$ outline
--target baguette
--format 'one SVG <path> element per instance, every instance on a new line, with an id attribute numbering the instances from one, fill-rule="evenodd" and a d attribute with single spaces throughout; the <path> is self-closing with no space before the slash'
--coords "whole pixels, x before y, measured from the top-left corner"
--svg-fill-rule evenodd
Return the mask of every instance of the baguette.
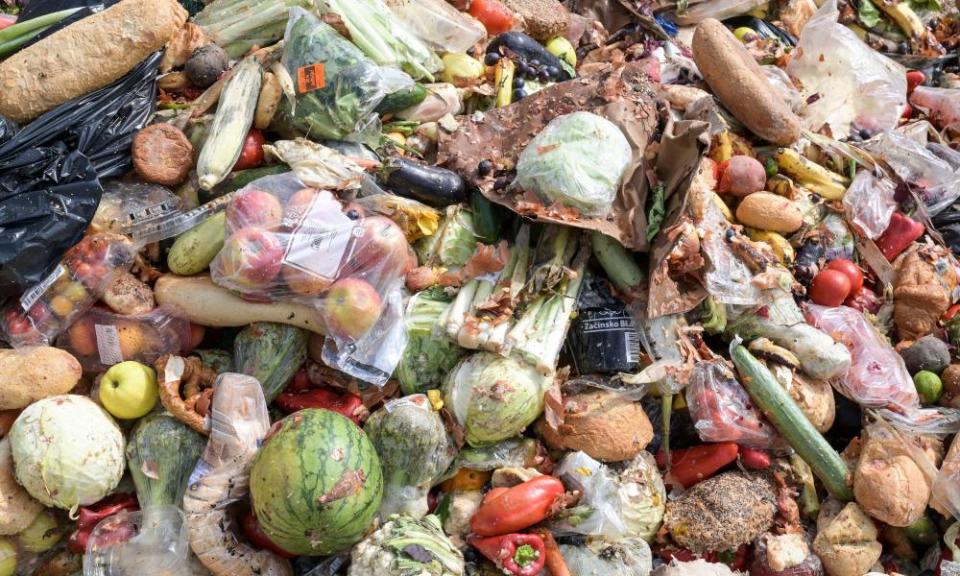
<path id="1" fill-rule="evenodd" d="M 723 105 L 752 132 L 762 139 L 783 146 L 789 145 L 799 139 L 801 127 L 799 119 L 772 87 L 758 64 L 730 31 L 720 22 L 714 19 L 706 19 L 697 26 L 692 43 L 693 58 L 708 85 Z"/>
<path id="2" fill-rule="evenodd" d="M 188 12 L 175 0 L 122 0 L 118 4 L 81 20 L 18 52 L 0 64 L 0 113 L 22 124 L 69 100 L 97 90 L 120 78 L 152 53 L 162 48 L 185 24 Z"/>
<path id="3" fill-rule="evenodd" d="M 284 323 L 319 333 L 323 333 L 319 312 L 310 306 L 288 302 L 261 303 L 248 301 L 217 285 L 207 276 L 184 277 L 165 275 L 158 279 L 155 286 L 155 295 L 158 305 L 172 307 L 177 315 L 194 323 L 210 327 L 237 327 L 260 321 Z"/>

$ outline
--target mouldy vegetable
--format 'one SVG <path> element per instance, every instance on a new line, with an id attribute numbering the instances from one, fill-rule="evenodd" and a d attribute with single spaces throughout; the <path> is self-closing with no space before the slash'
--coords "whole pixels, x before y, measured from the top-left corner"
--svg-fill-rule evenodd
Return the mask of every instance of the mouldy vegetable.
<path id="1" fill-rule="evenodd" d="M 467 443 L 473 446 L 483 446 L 492 444 L 518 434 L 537 418 L 543 409 L 543 397 L 546 381 L 533 367 L 512 357 L 505 357 L 485 352 L 478 352 L 464 359 L 448 374 L 444 384 L 444 402 L 464 430 Z"/>
<path id="2" fill-rule="evenodd" d="M 82 377 L 82 369 L 78 360 L 69 353 L 61 349 L 45 346 L 0 351 L 0 395 L 0 410 L 23 408 L 38 400 L 51 396 L 68 393 Z"/>
<path id="3" fill-rule="evenodd" d="M 946 342 L 932 335 L 928 335 L 919 339 L 907 348 L 900 352 L 908 371 L 912 374 L 925 370 L 939 374 L 950 364 L 950 352 Z"/>
<path id="4" fill-rule="evenodd" d="M 880 557 L 883 548 L 877 539 L 878 531 L 872 520 L 854 503 L 843 504 L 830 499 L 823 507 L 817 521 L 817 534 L 813 544 L 813 550 L 819 557 L 830 576 L 860 576 L 868 572 Z"/>
<path id="5" fill-rule="evenodd" d="M 74 395 L 62 395 L 40 400 L 26 408 L 16 420 L 10 432 L 10 439 L 17 480 L 33 497 L 45 505 L 71 510 L 77 507 L 94 503 L 110 493 L 118 484 L 125 468 L 123 435 L 111 417 L 88 397 Z"/>
<path id="6" fill-rule="evenodd" d="M 557 203 L 579 209 L 586 216 L 603 216 L 608 213 L 616 197 L 621 179 L 633 156 L 630 145 L 619 128 L 608 120 L 588 112 L 577 112 L 555 118 L 530 142 L 520 155 L 517 164 L 517 183 L 522 189 L 539 193 L 548 204 Z M 604 155 L 595 154 L 596 149 L 604 149 Z"/>
<path id="7" fill-rule="evenodd" d="M 887 430 L 879 424 L 873 424 L 866 429 L 858 463 L 853 475 L 853 493 L 864 512 L 874 518 L 892 526 L 907 527 L 922 517 L 931 495 L 931 490 L 921 469 L 914 461 L 903 443 L 908 440 Z"/>
<path id="8" fill-rule="evenodd" d="M 351 553 L 351 564 L 347 576 L 462 576 L 465 569 L 463 555 L 445 534 L 437 517 L 430 515 L 417 520 L 404 516 L 395 516 L 378 530 L 354 547 Z"/>
<path id="9" fill-rule="evenodd" d="M 408 304 L 404 320 L 407 328 L 408 342 L 395 373 L 404 394 L 411 394 L 441 387 L 443 378 L 467 352 L 449 339 L 437 337 L 435 333 L 439 320 L 449 305 L 448 299 L 423 290 L 413 296 Z"/>
<path id="10" fill-rule="evenodd" d="M 428 512 L 427 493 L 433 484 L 440 479 L 453 461 L 457 451 L 454 443 L 447 432 L 441 417 L 430 405 L 426 396 L 418 395 L 398 399 L 390 402 L 372 414 L 365 424 L 364 429 L 380 457 L 384 478 L 383 498 L 380 507 L 380 518 L 386 518 L 393 514 L 403 514 L 419 519 Z"/>
<path id="11" fill-rule="evenodd" d="M 462 267 L 475 252 L 479 240 L 474 227 L 474 218 L 472 212 L 459 205 L 455 205 L 447 208 L 438 230 L 435 234 L 424 238 L 417 243 L 416 248 L 420 261 L 427 265 L 435 264 L 454 268 Z"/>
<path id="12" fill-rule="evenodd" d="M 185 64 L 184 70 L 191 84 L 199 88 L 206 88 L 213 84 L 229 66 L 229 59 L 225 51 L 218 44 L 209 44 L 195 50 Z"/>
<path id="13" fill-rule="evenodd" d="M 761 476 L 750 478 L 740 472 L 727 472 L 699 483 L 675 500 L 667 502 L 664 525 L 678 544 L 695 552 L 720 551 L 735 549 L 741 545 L 752 541 L 771 527 L 777 510 L 775 492 L 771 481 Z"/>
<path id="14" fill-rule="evenodd" d="M 625 468 L 616 474 L 616 481 L 618 486 L 617 495 L 620 501 L 623 522 L 626 528 L 626 536 L 652 541 L 661 525 L 667 501 L 667 493 L 661 476 L 652 455 L 643 451 L 627 464 Z"/>
<path id="15" fill-rule="evenodd" d="M 257 379 L 263 387 L 265 399 L 270 404 L 280 393 L 307 358 L 307 346 L 310 334 L 306 331 L 289 325 L 270 322 L 254 322 L 243 329 L 234 340 L 234 365 L 237 371 L 250 375 Z"/>
<path id="16" fill-rule="evenodd" d="M 382 468 L 375 448 L 363 432 L 347 418 L 336 413 L 320 409 L 305 409 L 284 419 L 278 430 L 261 446 L 251 471 L 251 497 L 256 517 L 268 538 L 283 549 L 298 555 L 329 555 L 346 549 L 360 540 L 370 525 L 380 505 L 383 486 Z"/>
<path id="17" fill-rule="evenodd" d="M 151 506 L 180 506 L 189 478 L 205 445 L 203 436 L 167 413 L 154 412 L 139 420 L 131 434 L 126 450 L 126 456 L 141 508 L 145 509 Z"/>

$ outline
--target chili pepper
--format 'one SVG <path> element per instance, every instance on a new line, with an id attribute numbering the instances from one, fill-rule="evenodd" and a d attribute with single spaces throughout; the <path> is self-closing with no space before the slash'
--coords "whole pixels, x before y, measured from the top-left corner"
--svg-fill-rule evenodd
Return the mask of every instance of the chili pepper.
<path id="1" fill-rule="evenodd" d="M 487 558 L 496 564 L 498 568 L 508 574 L 516 576 L 537 576 L 545 566 L 546 558 L 546 549 L 542 538 L 535 534 L 523 534 L 515 533 L 485 538 L 472 537 L 468 542 Z"/>
<path id="2" fill-rule="evenodd" d="M 888 261 L 892 261 L 914 241 L 920 238 L 924 233 L 925 229 L 923 224 L 914 220 L 896 211 L 891 217 L 889 225 L 877 240 L 876 244 Z"/>
<path id="3" fill-rule="evenodd" d="M 941 323 L 945 324 L 953 319 L 957 314 L 957 312 L 960 312 L 960 304 L 954 304 L 942 315 L 941 319 Z"/>
<path id="4" fill-rule="evenodd" d="M 471 520 L 471 531 L 480 536 L 496 536 L 518 531 L 533 525 L 547 518 L 556 502 L 564 493 L 564 487 L 558 478 L 544 475 L 536 477 L 516 486 L 504 489 L 494 489 L 484 500 Z"/>
<path id="5" fill-rule="evenodd" d="M 551 531 L 545 528 L 541 528 L 535 531 L 543 540 L 545 551 L 545 564 L 551 576 L 571 576 L 569 569 L 554 537 Z"/>
<path id="6" fill-rule="evenodd" d="M 281 548 L 271 541 L 267 535 L 262 530 L 258 521 L 252 511 L 248 511 L 243 517 L 242 522 L 243 531 L 248 540 L 258 548 L 268 550 L 284 558 L 293 558 L 297 555 L 292 554 Z"/>
<path id="7" fill-rule="evenodd" d="M 740 459 L 744 466 L 751 469 L 768 469 L 771 465 L 771 459 L 769 454 L 762 450 L 746 446 L 740 446 Z"/>
<path id="8" fill-rule="evenodd" d="M 670 469 L 670 477 L 686 489 L 700 481 L 710 477 L 722 468 L 735 461 L 739 453 L 739 448 L 735 443 L 729 442 L 705 444 L 685 449 L 671 451 L 672 465 Z M 657 455 L 658 465 L 663 466 L 665 462 L 665 458 L 662 452 Z"/>
<path id="9" fill-rule="evenodd" d="M 85 553 L 89 538 L 93 530 L 99 522 L 108 517 L 123 511 L 134 511 L 140 509 L 135 495 L 130 493 L 118 493 L 107 497 L 90 506 L 80 507 L 78 512 L 77 527 L 68 540 L 68 546 L 71 551 L 80 554 Z"/>
<path id="10" fill-rule="evenodd" d="M 911 70 L 906 73 L 907 83 L 907 95 L 911 94 L 917 86 L 923 84 L 926 79 L 925 74 L 918 70 Z"/>
<path id="11" fill-rule="evenodd" d="M 368 413 L 360 397 L 347 392 L 341 394 L 328 389 L 320 388 L 299 392 L 283 392 L 276 398 L 276 405 L 285 412 L 290 413 L 309 408 L 322 408 L 341 414 L 349 418 L 359 425 Z"/>

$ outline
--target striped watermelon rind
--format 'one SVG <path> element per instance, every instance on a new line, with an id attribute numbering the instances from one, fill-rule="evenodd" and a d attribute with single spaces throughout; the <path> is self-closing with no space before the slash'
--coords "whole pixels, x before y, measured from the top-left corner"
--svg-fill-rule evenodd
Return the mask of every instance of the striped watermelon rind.
<path id="1" fill-rule="evenodd" d="M 322 409 L 306 409 L 284 418 L 278 431 L 261 446 L 251 470 L 250 489 L 254 512 L 265 534 L 280 547 L 297 555 L 330 555 L 346 549 L 361 540 L 372 522 L 381 502 L 383 487 L 383 476 L 379 458 L 373 445 L 359 427 L 342 415 Z"/>

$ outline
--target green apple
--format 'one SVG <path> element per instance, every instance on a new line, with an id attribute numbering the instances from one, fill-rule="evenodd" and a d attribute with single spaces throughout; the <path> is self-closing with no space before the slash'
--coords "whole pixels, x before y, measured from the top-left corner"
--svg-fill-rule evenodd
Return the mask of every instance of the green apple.
<path id="1" fill-rule="evenodd" d="M 134 419 L 142 417 L 151 411 L 159 398 L 157 379 L 155 369 L 135 361 L 125 361 L 111 367 L 103 376 L 100 383 L 99 397 L 102 404 L 114 417 L 121 419 Z"/>
<path id="2" fill-rule="evenodd" d="M 60 526 L 55 516 L 47 511 L 42 511 L 30 525 L 16 536 L 22 549 L 27 552 L 37 554 L 45 552 L 51 548 L 59 541 L 63 534 L 63 530 Z"/>
<path id="3" fill-rule="evenodd" d="M 9 540 L 5 538 L 0 538 L 0 576 L 14 576 L 16 572 L 17 562 L 17 551 L 15 545 Z"/>

